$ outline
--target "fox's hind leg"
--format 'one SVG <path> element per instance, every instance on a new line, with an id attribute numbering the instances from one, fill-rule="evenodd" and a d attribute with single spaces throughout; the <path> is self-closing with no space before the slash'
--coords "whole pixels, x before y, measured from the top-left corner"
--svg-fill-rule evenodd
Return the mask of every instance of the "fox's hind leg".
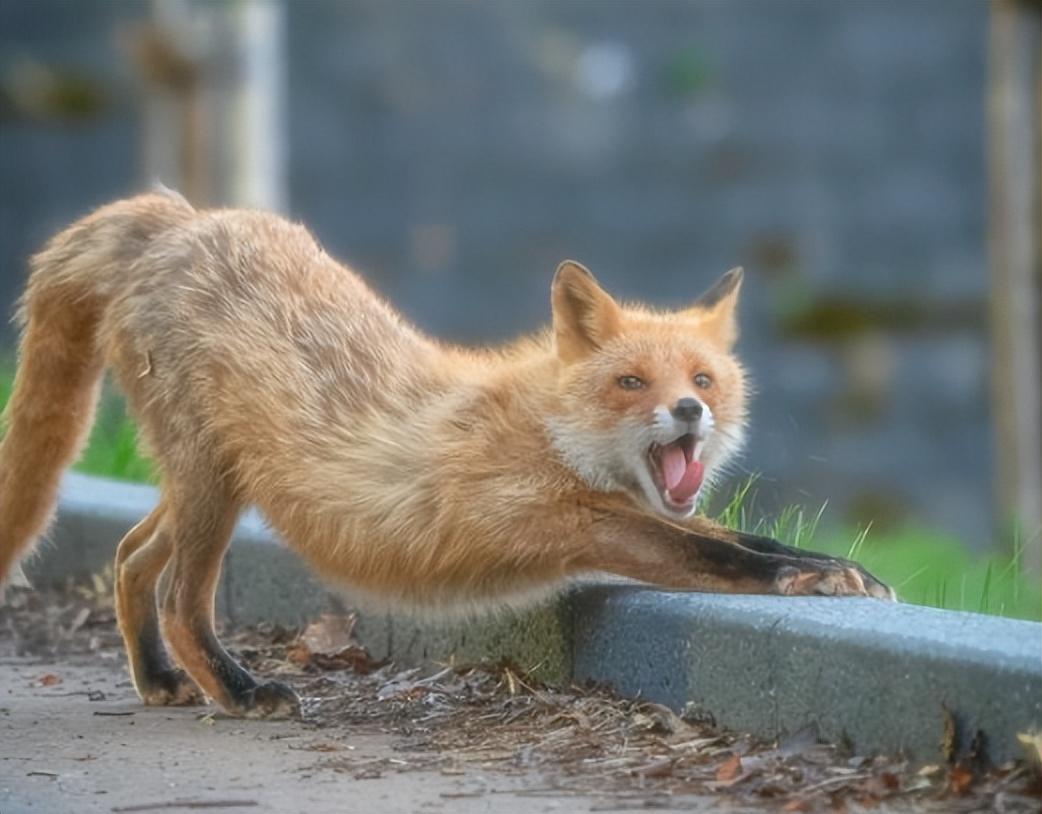
<path id="1" fill-rule="evenodd" d="M 198 687 L 183 671 L 172 664 L 160 633 L 156 597 L 157 582 L 171 554 L 171 537 L 163 527 L 164 509 L 162 503 L 124 537 L 118 548 L 115 565 L 115 587 L 117 615 L 127 654 L 134 686 L 146 705 L 189 705 L 201 703 L 205 700 Z"/>
<path id="2" fill-rule="evenodd" d="M 196 483 L 186 491 L 179 488 L 170 491 L 168 505 L 169 527 L 173 549 L 167 590 L 161 620 L 162 629 L 175 657 L 195 681 L 230 714 L 248 717 L 293 717 L 300 713 L 299 699 L 289 687 L 276 682 L 260 684 L 223 649 L 214 631 L 214 601 L 221 565 L 239 510 L 239 502 L 219 487 Z"/>

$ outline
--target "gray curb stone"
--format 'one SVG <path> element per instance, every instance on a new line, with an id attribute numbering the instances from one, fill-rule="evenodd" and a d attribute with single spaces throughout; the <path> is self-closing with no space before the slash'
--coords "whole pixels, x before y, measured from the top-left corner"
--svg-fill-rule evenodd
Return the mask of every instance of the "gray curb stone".
<path id="1" fill-rule="evenodd" d="M 812 724 L 826 741 L 847 742 L 860 751 L 878 749 L 931 760 L 938 755 L 946 706 L 954 714 L 964 749 L 977 728 L 985 732 L 992 757 L 1007 758 L 1019 752 L 1014 734 L 1042 720 L 1042 624 L 863 599 L 754 597 L 663 593 L 643 588 L 614 586 L 587 589 L 576 601 L 573 678 L 609 682 L 621 695 L 640 696 L 680 709 L 689 704 L 735 730 L 786 734 Z"/>
<path id="2" fill-rule="evenodd" d="M 875 601 L 666 593 L 636 586 L 582 585 L 561 598 L 526 613 L 505 613 L 474 621 L 437 624 L 360 610 L 356 631 L 375 657 L 392 657 L 402 665 L 442 660 L 462 663 L 507 658 L 551 683 L 593 682 L 612 686 L 617 692 L 712 716 L 720 724 L 771 738 L 814 725 L 825 739 L 846 741 L 858 752 L 902 752 L 915 760 L 938 760 L 945 707 L 955 716 L 963 744 L 979 729 L 985 734 L 989 756 L 998 762 L 1020 754 L 1016 733 L 1042 729 L 1042 624 Z M 239 524 L 225 566 L 219 601 L 221 614 L 237 622 L 301 624 L 321 612 L 346 609 L 344 596 L 318 584 L 299 559 L 275 540 L 257 515 L 250 513 Z M 26 570 L 38 585 L 99 572 L 112 561 L 116 541 L 155 504 L 155 489 L 70 474 L 63 481 L 57 524 Z"/>

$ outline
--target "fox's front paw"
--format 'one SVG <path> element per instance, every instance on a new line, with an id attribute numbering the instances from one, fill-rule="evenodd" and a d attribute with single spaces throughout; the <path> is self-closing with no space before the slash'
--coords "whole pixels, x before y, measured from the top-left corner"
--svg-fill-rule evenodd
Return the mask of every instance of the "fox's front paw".
<path id="1" fill-rule="evenodd" d="M 785 595 L 864 596 L 896 601 L 895 592 L 859 566 L 853 563 L 817 561 L 815 562 L 802 562 L 797 566 L 786 566 L 780 569 L 775 580 L 775 587 L 778 593 Z"/>

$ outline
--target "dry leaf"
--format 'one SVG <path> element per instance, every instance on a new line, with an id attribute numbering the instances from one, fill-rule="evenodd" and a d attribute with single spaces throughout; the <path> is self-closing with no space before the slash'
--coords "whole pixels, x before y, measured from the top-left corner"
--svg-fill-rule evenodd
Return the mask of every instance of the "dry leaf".
<path id="1" fill-rule="evenodd" d="M 1042 732 L 1038 733 L 1018 733 L 1017 738 L 1027 752 L 1029 760 L 1036 764 L 1042 764 Z"/>
<path id="2" fill-rule="evenodd" d="M 742 764 L 740 756 L 736 753 L 734 753 L 716 768 L 715 775 L 716 780 L 722 782 L 734 780 L 742 771 Z"/>
<path id="3" fill-rule="evenodd" d="M 900 780 L 893 772 L 886 771 L 867 779 L 862 785 L 860 791 L 872 800 L 879 800 L 884 799 L 899 791 L 900 785 Z"/>
<path id="4" fill-rule="evenodd" d="M 307 648 L 308 652 L 330 655 L 337 653 L 347 647 L 358 644 L 352 636 L 356 618 L 353 614 L 345 616 L 330 614 L 323 614 L 306 628 L 299 638 L 299 644 Z"/>
<path id="5" fill-rule="evenodd" d="M 285 658 L 292 663 L 305 668 L 309 667 L 322 670 L 336 670 L 351 669 L 361 674 L 368 674 L 387 662 L 372 659 L 367 650 L 352 637 L 356 618 L 353 614 L 346 616 L 331 614 L 324 614 L 305 629 L 294 645 L 287 649 Z"/>
<path id="6" fill-rule="evenodd" d="M 966 795 L 971 791 L 974 779 L 972 771 L 964 765 L 961 764 L 953 767 L 949 772 L 948 778 L 949 788 L 955 793 L 959 795 Z"/>
<path id="7" fill-rule="evenodd" d="M 680 717 L 669 708 L 663 705 L 651 703 L 646 703 L 643 708 L 644 712 L 651 721 L 650 731 L 668 735 L 672 735 L 684 728 L 684 723 Z"/>
<path id="8" fill-rule="evenodd" d="M 635 774 L 645 777 L 655 778 L 656 777 L 666 777 L 672 775 L 674 763 L 672 759 L 665 758 L 645 765 L 634 770 Z"/>
<path id="9" fill-rule="evenodd" d="M 299 643 L 286 650 L 286 657 L 288 661 L 299 666 L 307 666 L 311 659 L 311 653 L 307 646 L 301 643 Z"/>
<path id="10" fill-rule="evenodd" d="M 37 683 L 41 686 L 47 687 L 56 685 L 62 682 L 62 679 L 58 676 L 52 673 L 48 673 L 41 676 L 37 679 Z"/>

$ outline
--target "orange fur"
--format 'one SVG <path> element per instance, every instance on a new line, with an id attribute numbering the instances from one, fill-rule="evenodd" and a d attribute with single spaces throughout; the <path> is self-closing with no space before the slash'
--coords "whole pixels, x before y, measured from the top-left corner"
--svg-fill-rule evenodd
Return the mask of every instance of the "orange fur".
<path id="1" fill-rule="evenodd" d="M 522 600 L 583 571 L 609 571 L 670 587 L 733 591 L 884 593 L 865 573 L 821 557 L 813 563 L 777 544 L 725 531 L 688 511 L 664 511 L 642 470 L 655 419 L 681 398 L 696 398 L 706 409 L 702 458 L 709 479 L 740 445 L 746 414 L 746 377 L 732 353 L 739 275 L 731 274 L 702 302 L 675 314 L 616 304 L 578 264 L 563 263 L 553 282 L 553 331 L 500 350 L 470 350 L 440 344 L 407 324 L 354 274 L 327 256 L 303 228 L 270 214 L 235 210 L 197 211 L 173 194 L 150 194 L 105 206 L 57 235 L 35 258 L 22 306 L 23 331 L 19 368 L 0 454 L 0 582 L 48 523 L 61 470 L 74 459 L 90 423 L 99 379 L 105 367 L 113 372 L 160 473 L 162 504 L 119 546 L 116 599 L 136 684 L 147 702 L 184 704 L 199 697 L 195 685 L 241 715 L 290 712 L 292 700 L 277 685 L 258 686 L 224 654 L 212 633 L 213 593 L 234 518 L 245 505 L 257 505 L 285 541 L 324 575 L 404 605 L 449 609 Z M 170 586 L 156 608 L 156 582 L 165 565 Z M 641 377 L 640 390 L 619 387 L 626 376 Z M 791 569 L 816 577 L 793 581 Z"/>

